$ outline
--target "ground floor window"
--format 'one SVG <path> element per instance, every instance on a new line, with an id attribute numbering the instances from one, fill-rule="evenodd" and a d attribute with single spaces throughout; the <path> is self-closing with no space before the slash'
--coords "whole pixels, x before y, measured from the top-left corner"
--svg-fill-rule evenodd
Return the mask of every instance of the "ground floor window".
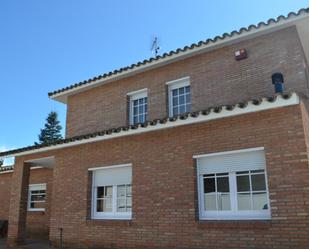
<path id="1" fill-rule="evenodd" d="M 29 184 L 28 199 L 28 210 L 31 211 L 45 211 L 46 193 L 46 184 L 31 184 L 30 186 Z"/>
<path id="2" fill-rule="evenodd" d="M 130 164 L 126 165 L 120 165 L 105 167 L 96 168 L 90 169 L 93 175 L 92 180 L 93 180 L 92 187 L 92 218 L 97 219 L 130 219 L 132 215 L 132 188 L 131 184 L 132 178 L 132 168 Z"/>
<path id="3" fill-rule="evenodd" d="M 263 148 L 252 149 L 196 156 L 198 169 L 199 211 L 201 219 L 266 219 L 270 218 L 270 211 L 267 182 L 265 157 Z"/>

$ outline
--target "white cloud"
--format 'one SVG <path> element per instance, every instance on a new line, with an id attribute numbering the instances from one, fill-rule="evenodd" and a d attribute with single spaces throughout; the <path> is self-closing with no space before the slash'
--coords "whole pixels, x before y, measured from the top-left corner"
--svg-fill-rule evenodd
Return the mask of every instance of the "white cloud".
<path id="1" fill-rule="evenodd" d="M 10 157 L 12 158 L 8 158 L 4 159 L 4 163 L 3 166 L 9 165 L 13 165 L 14 163 L 14 157 Z M 15 148 L 10 148 L 4 145 L 0 146 L 0 152 L 2 152 L 14 149 Z"/>

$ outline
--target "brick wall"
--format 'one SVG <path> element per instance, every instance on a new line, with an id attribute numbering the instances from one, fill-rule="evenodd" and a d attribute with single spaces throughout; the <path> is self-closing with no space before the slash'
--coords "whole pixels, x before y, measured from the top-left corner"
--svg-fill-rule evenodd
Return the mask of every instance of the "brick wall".
<path id="1" fill-rule="evenodd" d="M 47 189 L 46 212 L 27 212 L 27 237 L 36 237 L 47 238 L 49 231 L 49 224 L 51 195 L 52 185 L 52 173 L 53 173 L 51 169 L 34 169 L 36 170 L 31 170 L 30 175 L 30 184 L 47 183 Z M 0 174 L 0 219 L 7 220 L 9 219 L 9 215 L 10 195 L 11 181 L 12 173 L 6 173 L 4 174 Z"/>
<path id="2" fill-rule="evenodd" d="M 46 189 L 46 206 L 44 212 L 40 211 L 29 211 L 27 214 L 27 236 L 30 237 L 48 238 L 50 221 L 50 208 L 52 193 L 52 185 L 53 169 L 34 169 L 36 170 L 31 170 L 30 174 L 30 178 L 29 180 L 30 184 L 36 184 L 45 183 L 47 184 Z"/>
<path id="3" fill-rule="evenodd" d="M 55 245 L 59 240 L 59 227 L 63 228 L 63 239 L 66 247 L 72 248 L 201 248 L 307 248 L 309 244 L 308 159 L 304 125 L 309 121 L 302 117 L 301 106 L 292 106 L 257 113 L 169 129 L 78 146 L 51 152 L 56 158 L 56 165 L 54 169 L 54 180 L 50 238 Z M 272 216 L 271 221 L 198 221 L 195 163 L 191 155 L 259 147 L 265 147 Z M 87 168 L 113 165 L 125 163 L 133 163 L 133 221 L 96 221 L 89 219 L 89 209 L 91 182 Z M 30 157 L 40 157 L 49 155 L 37 154 Z M 18 160 L 28 160 L 27 156 Z"/>
<path id="4" fill-rule="evenodd" d="M 10 194 L 11 182 L 11 178 L 12 174 L 10 173 L 1 173 L 0 176 L 0 216 L 0 220 L 8 220 L 9 207 L 10 203 Z"/>
<path id="5" fill-rule="evenodd" d="M 295 27 L 291 27 L 286 29 L 265 35 L 233 45 L 218 49 L 161 67 L 81 93 L 69 97 L 67 115 L 67 136 L 73 136 L 125 125 L 127 124 L 127 101 L 126 94 L 139 89 L 148 88 L 149 119 L 161 118 L 167 116 L 165 82 L 190 75 L 192 96 L 192 110 L 200 110 L 210 106 L 233 103 L 255 97 L 272 95 L 274 91 L 271 82 L 271 74 L 278 71 L 284 73 L 286 90 L 295 90 L 306 95 L 308 94 L 307 80 L 305 74 L 305 62 L 303 50 Z M 248 52 L 248 59 L 236 62 L 234 58 L 234 52 L 241 48 L 246 48 Z"/>

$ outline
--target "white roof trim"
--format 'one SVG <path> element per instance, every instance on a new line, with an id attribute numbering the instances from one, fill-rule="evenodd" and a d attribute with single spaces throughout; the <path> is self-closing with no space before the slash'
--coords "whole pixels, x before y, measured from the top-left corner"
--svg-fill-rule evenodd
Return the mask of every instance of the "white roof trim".
<path id="1" fill-rule="evenodd" d="M 175 121 L 168 121 L 163 124 L 159 123 L 153 126 L 149 125 L 146 127 L 140 127 L 136 129 L 130 129 L 127 131 L 122 131 L 108 135 L 99 136 L 91 138 L 87 138 L 82 140 L 61 144 L 53 145 L 46 147 L 21 152 L 2 157 L 0 159 L 10 157 L 27 155 L 36 153 L 49 151 L 84 144 L 107 140 L 126 136 L 142 134 L 142 133 L 154 131 L 186 125 L 194 124 L 218 119 L 241 115 L 256 112 L 299 104 L 300 100 L 297 94 L 293 93 L 289 99 L 284 99 L 281 95 L 277 96 L 276 100 L 273 102 L 269 102 L 264 98 L 260 104 L 261 105 L 254 105 L 250 100 L 245 108 L 241 108 L 237 106 L 232 110 L 227 110 L 226 107 L 222 107 L 222 112 L 217 113 L 212 110 L 208 115 L 203 115 L 201 114 L 197 117 L 189 117 L 183 120 L 179 119 Z"/>
<path id="2" fill-rule="evenodd" d="M 13 170 L 9 170 L 5 171 L 0 171 L 0 174 L 13 173 L 15 171 Z"/>
<path id="3" fill-rule="evenodd" d="M 291 16 L 287 19 L 282 19 L 277 22 L 272 22 L 258 27 L 250 28 L 250 30 L 245 30 L 240 33 L 229 36 L 222 39 L 217 40 L 186 51 L 179 52 L 161 59 L 155 61 L 149 62 L 144 65 L 137 66 L 131 69 L 126 70 L 103 78 L 84 85 L 79 86 L 54 94 L 49 98 L 63 103 L 67 103 L 67 97 L 69 96 L 107 83 L 127 77 L 131 76 L 138 73 L 152 69 L 171 63 L 175 61 L 196 55 L 205 52 L 232 44 L 242 40 L 249 39 L 261 35 L 269 33 L 288 27 L 295 25 L 297 21 L 309 17 L 308 13 L 301 13 L 296 16 Z"/>

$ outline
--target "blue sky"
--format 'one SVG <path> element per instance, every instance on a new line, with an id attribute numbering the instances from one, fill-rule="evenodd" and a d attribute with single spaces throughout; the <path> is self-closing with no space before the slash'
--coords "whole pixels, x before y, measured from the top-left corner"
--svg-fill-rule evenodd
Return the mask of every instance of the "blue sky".
<path id="1" fill-rule="evenodd" d="M 65 106 L 48 99 L 48 92 L 120 67 L 125 66 L 152 56 L 150 49 L 152 37 L 158 36 L 162 48 L 161 53 L 218 35 L 274 17 L 309 6 L 309 0 L 235 0 L 231 1 L 225 0 L 210 1 L 206 0 L 104 0 L 55 0 L 51 1 L 33 0 L 1 0 L 0 5 L 0 85 L 1 99 L 0 150 L 12 149 L 33 144 L 40 130 L 43 126 L 47 115 L 52 109 L 59 113 L 62 125 L 65 126 Z"/>

